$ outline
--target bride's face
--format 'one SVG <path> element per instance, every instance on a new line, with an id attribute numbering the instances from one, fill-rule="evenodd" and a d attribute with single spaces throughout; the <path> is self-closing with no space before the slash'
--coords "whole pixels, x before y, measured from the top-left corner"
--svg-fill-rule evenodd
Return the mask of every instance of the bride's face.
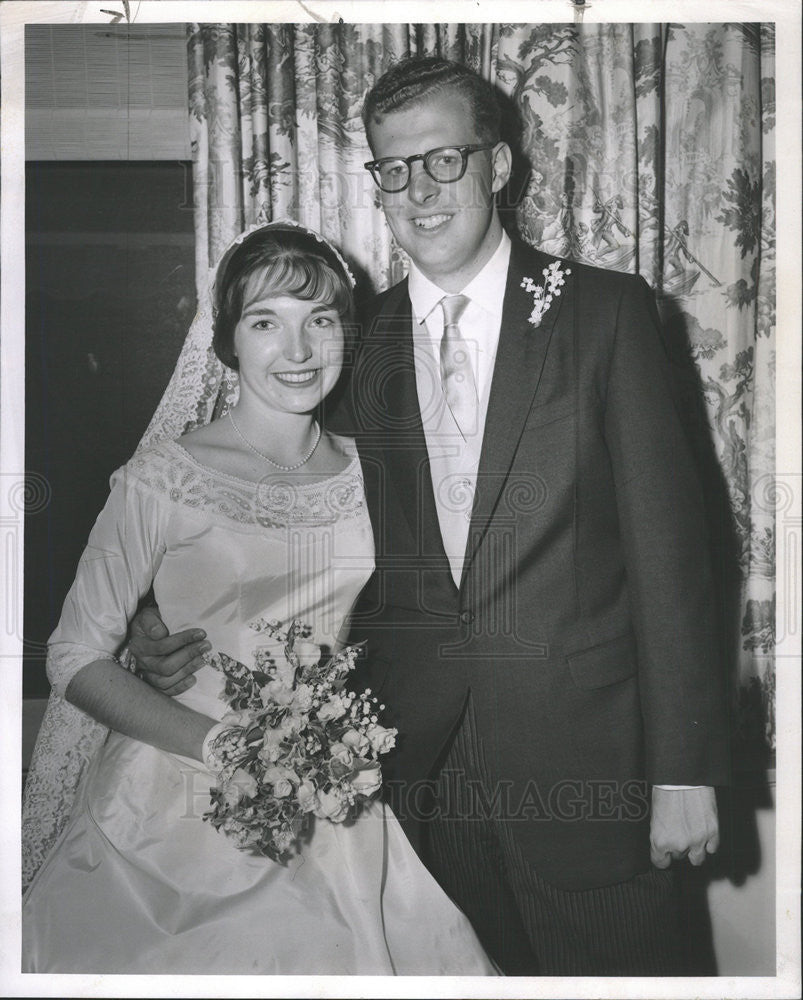
<path id="1" fill-rule="evenodd" d="M 288 294 L 270 295 L 255 282 L 256 290 L 252 293 L 251 283 L 245 290 L 243 311 L 234 331 L 234 348 L 238 359 L 241 393 L 250 393 L 274 410 L 296 413 L 310 413 L 335 386 L 342 368 L 344 341 L 343 327 L 337 310 L 325 302 L 304 300 Z"/>

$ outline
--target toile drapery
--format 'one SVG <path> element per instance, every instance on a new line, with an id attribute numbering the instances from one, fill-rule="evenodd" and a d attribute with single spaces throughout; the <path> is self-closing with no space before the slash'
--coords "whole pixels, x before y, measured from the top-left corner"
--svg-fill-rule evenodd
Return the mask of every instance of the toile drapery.
<path id="1" fill-rule="evenodd" d="M 608 268 L 641 273 L 658 294 L 672 356 L 686 376 L 684 406 L 707 485 L 716 569 L 723 598 L 723 648 L 733 676 L 737 742 L 765 764 L 774 747 L 774 503 L 775 219 L 774 37 L 772 24 L 573 25 L 469 24 L 193 24 L 188 27 L 189 98 L 195 193 L 196 260 L 202 309 L 207 273 L 231 238 L 248 224 L 286 216 L 317 229 L 341 247 L 367 291 L 384 289 L 403 275 L 406 264 L 382 217 L 377 192 L 362 163 L 371 157 L 359 116 L 364 92 L 392 63 L 409 54 L 438 54 L 463 62 L 495 83 L 505 96 L 506 118 L 518 122 L 518 169 L 509 190 L 519 201 L 505 210 L 525 239 L 548 252 Z M 178 368 L 204 365 L 206 390 L 197 418 L 207 415 L 215 397 L 234 392 L 206 345 L 190 337 Z"/>

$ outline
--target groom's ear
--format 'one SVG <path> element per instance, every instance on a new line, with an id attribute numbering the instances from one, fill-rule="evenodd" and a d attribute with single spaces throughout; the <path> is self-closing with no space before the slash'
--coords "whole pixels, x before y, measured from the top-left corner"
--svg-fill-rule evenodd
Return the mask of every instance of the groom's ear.
<path id="1" fill-rule="evenodd" d="M 492 176 L 492 192 L 495 193 L 501 190 L 507 183 L 510 178 L 512 170 L 512 153 L 509 145 L 505 142 L 499 142 L 493 149 L 491 154 Z"/>

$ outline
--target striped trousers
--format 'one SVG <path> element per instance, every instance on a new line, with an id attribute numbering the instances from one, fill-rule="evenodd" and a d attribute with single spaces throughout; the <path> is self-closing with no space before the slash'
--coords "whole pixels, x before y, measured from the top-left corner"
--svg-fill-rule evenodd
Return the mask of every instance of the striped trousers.
<path id="1" fill-rule="evenodd" d="M 525 859 L 505 822 L 493 817 L 487 819 L 471 814 L 470 783 L 475 782 L 490 790 L 487 767 L 469 696 L 465 714 L 437 779 L 435 817 L 427 826 L 423 858 L 441 885 L 468 917 L 486 949 L 507 975 L 683 976 L 678 879 L 671 870 L 653 869 L 622 883 L 581 891 L 565 891 L 545 882 Z"/>

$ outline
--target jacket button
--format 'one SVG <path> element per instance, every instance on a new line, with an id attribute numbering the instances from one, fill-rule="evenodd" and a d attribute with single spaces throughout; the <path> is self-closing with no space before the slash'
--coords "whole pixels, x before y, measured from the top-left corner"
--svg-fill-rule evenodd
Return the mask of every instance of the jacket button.
<path id="1" fill-rule="evenodd" d="M 471 624 L 474 620 L 474 615 L 470 610 L 465 610 L 460 613 L 460 618 L 461 622 L 465 625 Z"/>

